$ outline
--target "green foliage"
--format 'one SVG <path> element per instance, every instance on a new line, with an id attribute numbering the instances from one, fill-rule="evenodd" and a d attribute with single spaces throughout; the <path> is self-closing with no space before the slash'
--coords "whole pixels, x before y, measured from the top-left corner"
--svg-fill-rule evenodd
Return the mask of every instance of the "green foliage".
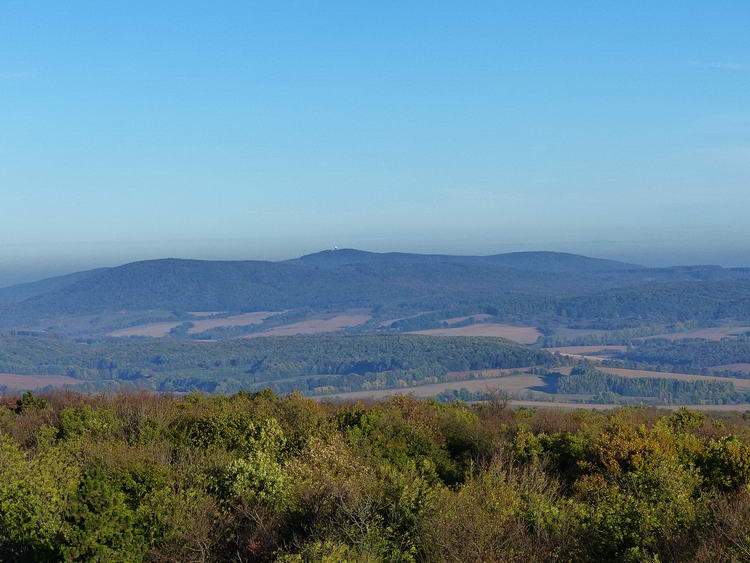
<path id="1" fill-rule="evenodd" d="M 7 561 L 52 561 L 59 557 L 59 534 L 63 524 L 61 513 L 75 485 L 79 470 L 63 451 L 51 450 L 31 459 L 16 443 L 0 433 L 0 560 Z"/>
<path id="2" fill-rule="evenodd" d="M 74 342 L 44 335 L 9 334 L 0 332 L 0 372 L 65 374 L 77 378 L 90 390 L 116 388 L 122 382 L 142 388 L 164 391 L 228 393 L 243 390 L 258 391 L 267 387 L 276 392 L 301 391 L 308 394 L 388 388 L 417 384 L 429 378 L 436 380 L 445 379 L 449 372 L 559 364 L 560 359 L 545 351 L 533 349 L 496 338 L 435 337 L 420 335 L 380 334 L 356 335 L 323 335 L 238 339 L 216 342 L 197 342 L 171 339 L 119 340 Z"/>
<path id="3" fill-rule="evenodd" d="M 706 423 L 707 419 L 706 415 L 704 413 L 697 411 L 692 411 L 684 407 L 682 407 L 676 411 L 666 419 L 666 423 L 676 432 L 689 432 L 694 431 L 702 426 Z"/>
<path id="4" fill-rule="evenodd" d="M 6 404 L 0 436 L 0 561 L 20 561 L 342 561 L 736 561 L 745 560 L 750 546 L 750 423 L 740 416 L 635 408 L 601 412 L 512 409 L 504 405 L 441 403 L 400 396 L 375 405 L 324 405 L 294 395 L 283 397 L 265 391 L 220 397 L 125 394 L 91 397 L 49 393 L 43 413 Z"/>
<path id="5" fill-rule="evenodd" d="M 701 459 L 701 466 L 704 474 L 709 484 L 717 489 L 735 491 L 745 487 L 750 483 L 750 446 L 731 434 L 715 440 L 710 440 Z"/>
<path id="6" fill-rule="evenodd" d="M 236 410 L 233 403 L 225 403 L 218 409 L 189 414 L 176 421 L 172 433 L 173 440 L 179 443 L 186 443 L 193 447 L 206 448 L 213 446 L 243 455 L 260 450 L 275 456 L 279 454 L 285 445 L 283 431 L 276 419 L 268 418 L 258 420 L 252 412 Z"/>
<path id="7" fill-rule="evenodd" d="M 289 503 L 290 488 L 289 481 L 282 467 L 274 458 L 273 454 L 263 450 L 257 450 L 250 453 L 247 457 L 234 460 L 227 466 L 224 485 L 229 495 L 250 504 L 261 504 L 271 507 L 276 510 L 283 510 Z"/>
<path id="8" fill-rule="evenodd" d="M 65 559 L 71 561 L 113 562 L 118 561 L 126 562 L 141 560 L 146 549 L 145 539 L 137 532 L 135 512 L 127 505 L 125 494 L 116 488 L 106 473 L 97 468 L 92 468 L 84 474 L 75 496 L 68 505 L 64 514 L 65 522 L 62 530 L 61 551 Z"/>
<path id="9" fill-rule="evenodd" d="M 707 402 L 717 404 L 746 402 L 747 398 L 744 394 L 737 392 L 732 381 L 699 380 L 691 381 L 657 377 L 623 377 L 603 372 L 590 367 L 573 369 L 570 375 L 559 377 L 557 384 L 558 393 L 578 394 L 585 393 L 598 394 L 602 402 L 611 402 L 612 396 L 653 397 L 664 403 L 680 402 L 687 403 L 700 403 Z"/>
<path id="10" fill-rule="evenodd" d="M 121 427 L 121 420 L 117 418 L 114 412 L 108 409 L 95 409 L 90 405 L 85 405 L 80 408 L 69 408 L 65 409 L 60 413 L 59 436 L 62 439 L 70 439 L 75 437 L 82 436 L 93 438 L 102 438 L 114 435 Z"/>
<path id="11" fill-rule="evenodd" d="M 44 398 L 35 396 L 32 392 L 26 392 L 22 394 L 21 398 L 16 401 L 16 407 L 15 412 L 20 414 L 20 413 L 31 410 L 42 410 L 48 407 L 48 401 Z"/>
<path id="12" fill-rule="evenodd" d="M 630 348 L 623 356 L 625 360 L 670 366 L 675 369 L 699 370 L 705 368 L 729 364 L 750 362 L 750 339 L 746 338 L 728 339 L 720 341 L 690 340 L 648 340 L 641 342 L 638 346 Z"/>

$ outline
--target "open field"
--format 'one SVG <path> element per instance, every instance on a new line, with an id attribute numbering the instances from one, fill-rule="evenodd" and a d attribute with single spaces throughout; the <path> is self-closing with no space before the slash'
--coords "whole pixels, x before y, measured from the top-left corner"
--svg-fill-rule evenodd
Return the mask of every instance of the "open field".
<path id="1" fill-rule="evenodd" d="M 502 376 L 503 373 L 509 373 L 513 370 L 484 370 L 475 374 L 484 374 L 483 378 L 444 382 L 413 387 L 359 391 L 315 397 L 319 400 L 368 400 L 377 401 L 396 395 L 409 395 L 418 398 L 432 397 L 444 391 L 465 389 L 469 391 L 483 391 L 489 389 L 504 391 L 512 395 L 521 392 L 534 392 L 541 398 L 549 398 L 550 402 L 526 400 L 511 400 L 510 404 L 514 406 L 557 408 L 612 409 L 623 405 L 598 404 L 585 402 L 579 403 L 570 400 L 579 397 L 585 400 L 591 395 L 558 395 L 547 392 L 549 383 L 544 377 L 531 374 L 511 375 Z M 601 367 L 602 371 L 623 377 L 654 377 L 687 381 L 702 380 L 732 382 L 738 390 L 750 391 L 750 380 L 697 375 Z M 688 405 L 688 408 L 703 410 L 742 411 L 750 410 L 750 403 L 731 405 Z M 465 376 L 474 372 L 456 372 L 448 375 Z M 674 409 L 679 406 L 659 406 L 659 408 Z M 560 372 L 566 373 L 570 368 L 561 368 Z M 497 377 L 486 377 L 489 375 L 497 375 Z"/>
<path id="2" fill-rule="evenodd" d="M 541 334 L 535 327 L 527 327 L 493 323 L 482 323 L 478 324 L 454 328 L 444 328 L 416 331 L 412 333 L 435 336 L 477 336 L 498 337 L 507 339 L 522 344 L 531 344 L 535 342 Z"/>
<path id="3" fill-rule="evenodd" d="M 260 311 L 229 316 L 223 318 L 177 321 L 150 323 L 116 330 L 109 333 L 108 336 L 118 337 L 137 336 L 160 337 L 166 336 L 172 329 L 186 322 L 190 322 L 194 324 L 187 332 L 194 334 L 215 328 L 238 326 L 249 326 L 262 323 L 265 319 L 281 313 L 277 312 Z M 190 313 L 195 315 L 206 316 L 216 313 L 207 312 L 205 313 Z"/>
<path id="4" fill-rule="evenodd" d="M 477 322 L 486 320 L 492 317 L 491 315 L 483 313 L 475 314 L 466 316 L 450 318 L 443 321 L 448 324 L 454 324 L 458 323 L 472 319 Z"/>
<path id="5" fill-rule="evenodd" d="M 306 334 L 314 334 L 330 332 L 335 332 L 347 328 L 362 325 L 372 318 L 370 315 L 362 314 L 342 314 L 326 319 L 312 319 L 293 323 L 272 328 L 263 332 L 248 334 L 242 338 L 251 338 L 273 336 L 288 336 Z"/>
<path id="6" fill-rule="evenodd" d="M 573 410 L 577 409 L 594 410 L 609 410 L 623 407 L 623 405 L 613 404 L 605 404 L 565 401 L 540 401 L 513 399 L 508 401 L 509 406 L 514 407 Z M 366 401 L 370 400 L 375 401 L 382 400 L 394 395 L 411 395 L 418 398 L 425 396 L 413 393 L 417 388 L 397 389 L 383 391 L 389 393 L 375 396 L 376 392 L 372 391 L 317 397 L 313 399 L 324 401 Z M 719 405 L 652 405 L 656 408 L 668 410 L 677 410 L 681 408 L 687 408 L 693 410 L 731 412 L 743 412 L 750 411 L 750 403 L 743 404 Z"/>
<path id="7" fill-rule="evenodd" d="M 509 400 L 510 406 L 517 407 L 575 409 L 606 409 L 606 410 L 623 407 L 623 405 L 588 403 L 562 402 L 549 402 L 522 400 Z M 682 408 L 705 411 L 740 412 L 750 411 L 750 402 L 743 404 L 721 405 L 654 405 L 655 408 L 670 410 L 678 410 Z"/>
<path id="8" fill-rule="evenodd" d="M 226 311 L 191 311 L 187 314 L 197 317 L 208 317 L 220 314 L 226 313 Z"/>
<path id="9" fill-rule="evenodd" d="M 701 380 L 727 382 L 733 383 L 738 390 L 750 390 L 750 379 L 744 379 L 710 376 L 687 374 L 661 372 L 642 370 L 635 370 L 620 368 L 599 367 L 598 369 L 604 372 L 623 377 L 638 378 L 648 377 L 670 379 L 675 379 L 685 381 L 692 381 Z"/>
<path id="10" fill-rule="evenodd" d="M 368 399 L 377 400 L 396 395 L 411 395 L 415 397 L 431 397 L 447 390 L 459 390 L 463 388 L 472 391 L 483 391 L 487 389 L 494 389 L 501 390 L 511 393 L 530 390 L 534 387 L 544 387 L 545 383 L 542 377 L 534 375 L 525 374 L 520 375 L 459 381 L 444 382 L 413 387 L 362 391 L 343 393 L 322 397 L 321 399 L 332 398 L 350 400 L 363 400 Z"/>
<path id="11" fill-rule="evenodd" d="M 674 333 L 667 333 L 637 338 L 637 340 L 660 339 L 672 340 L 697 338 L 718 341 L 724 338 L 732 337 L 736 337 L 746 332 L 750 332 L 750 327 L 746 326 L 727 326 L 723 327 L 714 327 L 704 328 Z"/>
<path id="12" fill-rule="evenodd" d="M 107 334 L 108 336 L 117 337 L 141 336 L 154 337 L 162 337 L 169 333 L 174 328 L 182 324 L 185 321 L 180 321 L 176 322 L 173 321 L 169 322 L 160 322 L 134 326 L 116 330 Z"/>
<path id="13" fill-rule="evenodd" d="M 34 389 L 49 386 L 61 387 L 66 384 L 81 384 L 81 380 L 61 375 L 23 375 L 0 373 L 0 385 L 13 389 Z"/>
<path id="14" fill-rule="evenodd" d="M 625 352 L 628 348 L 625 346 L 613 345 L 595 345 L 591 346 L 569 346 L 546 348 L 546 350 L 552 353 L 559 353 L 565 355 L 578 356 L 585 357 L 594 355 L 597 356 L 604 356 L 608 355 L 607 352 Z"/>
<path id="15" fill-rule="evenodd" d="M 612 331 L 601 329 L 578 328 L 564 327 L 558 327 L 554 329 L 554 336 L 565 338 L 576 338 L 590 336 L 602 336 Z"/>
<path id="16" fill-rule="evenodd" d="M 188 330 L 188 333 L 194 334 L 215 328 L 239 326 L 249 326 L 259 324 L 268 318 L 281 313 L 281 311 L 272 312 L 266 311 L 260 311 L 230 316 L 224 318 L 208 319 L 192 321 L 193 327 Z"/>

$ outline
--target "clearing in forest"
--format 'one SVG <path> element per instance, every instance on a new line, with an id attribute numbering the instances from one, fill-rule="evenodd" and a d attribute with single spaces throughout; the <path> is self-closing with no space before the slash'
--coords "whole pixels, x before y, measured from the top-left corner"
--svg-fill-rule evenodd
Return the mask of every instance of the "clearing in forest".
<path id="1" fill-rule="evenodd" d="M 535 342 L 541 334 L 535 327 L 525 326 L 518 326 L 495 323 L 482 323 L 478 324 L 452 328 L 443 328 L 415 331 L 412 333 L 434 336 L 477 336 L 498 337 L 513 341 L 522 344 L 531 344 Z"/>
<path id="2" fill-rule="evenodd" d="M 627 350 L 627 346 L 613 345 L 592 345 L 590 346 L 565 346 L 548 348 L 544 349 L 552 353 L 557 352 L 566 355 L 580 355 L 584 356 L 593 354 L 597 354 L 601 355 L 602 352 L 624 352 Z"/>
<path id="3" fill-rule="evenodd" d="M 82 383 L 84 381 L 67 376 L 59 375 L 24 375 L 0 373 L 0 386 L 5 386 L 12 389 L 35 389 L 50 386 L 61 387 L 67 384 L 73 385 Z"/>
<path id="4" fill-rule="evenodd" d="M 194 334 L 215 328 L 239 326 L 249 326 L 259 324 L 269 317 L 282 313 L 276 312 L 261 311 L 228 316 L 229 317 L 195 320 L 188 319 L 180 321 L 159 322 L 134 326 L 116 330 L 108 333 L 109 336 L 118 337 L 137 336 L 160 337 L 166 336 L 172 329 L 186 322 L 190 322 L 194 325 L 187 332 Z M 211 313 L 197 313 L 197 315 L 205 316 Z"/>
<path id="5" fill-rule="evenodd" d="M 541 388 L 545 386 L 545 382 L 540 376 L 527 374 L 491 378 L 446 382 L 403 388 L 368 390 L 334 394 L 336 395 L 321 397 L 326 399 L 330 398 L 350 400 L 362 400 L 369 399 L 376 400 L 395 395 L 410 395 L 421 398 L 434 396 L 444 391 L 466 389 L 470 391 L 484 391 L 489 389 L 506 391 L 512 393 L 535 390 L 531 388 Z"/>
<path id="6" fill-rule="evenodd" d="M 272 328 L 265 331 L 246 335 L 244 338 L 251 338 L 273 336 L 289 336 L 305 334 L 315 334 L 331 332 L 335 332 L 343 329 L 362 325 L 371 319 L 371 315 L 363 314 L 342 314 L 326 319 L 312 319 L 293 323 Z"/>

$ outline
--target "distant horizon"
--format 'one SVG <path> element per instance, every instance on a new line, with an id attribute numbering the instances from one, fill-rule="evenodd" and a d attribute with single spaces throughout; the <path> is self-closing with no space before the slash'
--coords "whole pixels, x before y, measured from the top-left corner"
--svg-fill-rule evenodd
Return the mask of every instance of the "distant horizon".
<path id="1" fill-rule="evenodd" d="M 0 288 L 21 284 L 93 269 L 116 267 L 133 262 L 168 259 L 234 261 L 251 261 L 255 260 L 277 262 L 295 259 L 307 255 L 328 250 L 354 250 L 381 254 L 386 253 L 428 254 L 459 256 L 488 256 L 518 252 L 545 252 L 566 253 L 601 259 L 618 261 L 646 267 L 705 266 L 718 266 L 726 268 L 750 267 L 750 253 L 739 252 L 734 256 L 716 255 L 716 260 L 711 260 L 711 255 L 696 253 L 690 248 L 681 253 L 659 255 L 639 254 L 635 252 L 618 252 L 614 243 L 608 254 L 604 248 L 600 253 L 590 246 L 585 248 L 564 246 L 558 247 L 551 243 L 546 247 L 535 245 L 500 245 L 500 250 L 461 251 L 431 247 L 427 249 L 399 248 L 368 248 L 336 245 L 314 249 L 306 249 L 294 252 L 265 255 L 261 252 L 244 254 L 236 249 L 218 255 L 197 250 L 191 255 L 188 251 L 172 253 L 152 254 L 145 252 L 141 255 L 114 257 L 95 256 L 87 258 L 77 257 L 47 261 L 41 264 L 34 261 L 16 263 L 0 262 Z M 707 260 L 689 260 L 690 256 L 710 258 Z M 687 258 L 680 261 L 677 256 Z"/>
<path id="2" fill-rule="evenodd" d="M 100 3 L 39 1 L 0 3 L 0 179 L 3 219 L 0 223 L 0 285 L 61 272 L 166 256 L 225 259 L 282 259 L 335 245 L 369 249 L 476 254 L 541 248 L 661 266 L 689 263 L 750 264 L 750 106 L 749 2 L 648 3 L 636 9 L 629 3 L 561 2 L 456 4 L 451 2 L 359 4 L 334 0 L 321 4 L 258 2 L 158 2 Z"/>

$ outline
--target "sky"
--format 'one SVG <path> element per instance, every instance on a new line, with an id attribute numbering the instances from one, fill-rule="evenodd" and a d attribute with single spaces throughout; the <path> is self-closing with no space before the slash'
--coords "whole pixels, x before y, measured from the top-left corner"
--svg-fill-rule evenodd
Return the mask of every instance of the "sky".
<path id="1" fill-rule="evenodd" d="M 0 0 L 0 285 L 78 269 L 167 256 L 224 259 L 283 259 L 335 246 L 372 250 L 484 254 L 517 250 L 562 250 L 656 265 L 684 263 L 750 264 L 750 1 L 681 0 L 485 2 L 397 1 L 172 1 Z"/>

